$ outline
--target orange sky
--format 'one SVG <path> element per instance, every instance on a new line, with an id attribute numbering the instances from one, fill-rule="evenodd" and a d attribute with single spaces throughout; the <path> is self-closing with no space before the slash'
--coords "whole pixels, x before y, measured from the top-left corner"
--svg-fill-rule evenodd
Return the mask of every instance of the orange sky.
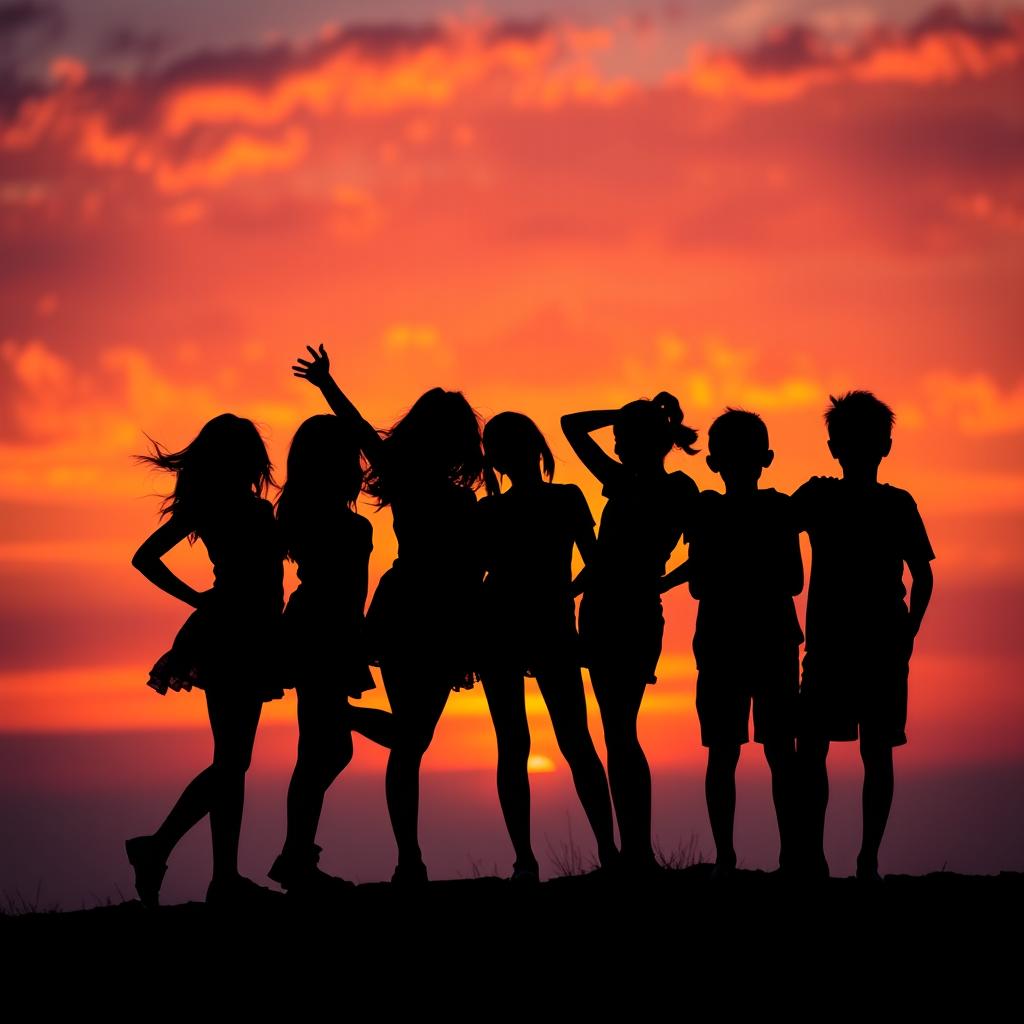
<path id="1" fill-rule="evenodd" d="M 328 344 L 338 380 L 372 422 L 387 426 L 428 386 L 460 387 L 484 416 L 512 407 L 535 417 L 558 455 L 558 479 L 582 484 L 597 517 L 601 499 L 556 429 L 561 412 L 614 405 L 668 388 L 700 429 L 729 403 L 762 412 L 778 456 L 764 483 L 788 491 L 812 473 L 831 472 L 820 415 L 830 391 L 868 386 L 897 409 L 896 445 L 882 476 L 915 494 L 938 553 L 936 598 L 913 665 L 909 757 L 929 763 L 1019 759 L 1024 649 L 1016 628 L 1024 602 L 1024 504 L 1021 258 L 1024 240 L 1024 12 L 1003 5 L 937 12 L 895 22 L 869 17 L 801 20 L 802 5 L 777 4 L 778 16 L 749 30 L 686 39 L 675 19 L 604 17 L 582 24 L 558 13 L 526 23 L 483 14 L 279 34 L 240 48 L 211 36 L 203 49 L 130 69 L 89 59 L 61 35 L 4 79 L 0 108 L 0 233 L 6 258 L 0 285 L 0 730 L 122 729 L 203 723 L 202 701 L 147 692 L 142 681 L 187 612 L 129 568 L 132 551 L 154 525 L 161 480 L 132 465 L 147 433 L 176 448 L 223 409 L 258 420 L 279 466 L 296 424 L 321 407 L 316 393 L 287 370 L 307 341 Z M 648 694 L 643 726 L 654 763 L 697 762 L 689 596 L 679 592 L 665 603 L 669 625 L 659 685 Z M 454 695 L 430 765 L 480 768 L 494 757 L 482 694 Z M 375 515 L 374 576 L 394 557 L 389 519 Z M 199 585 L 210 575 L 200 546 L 169 559 Z M 701 458 L 672 457 L 707 488 L 717 485 Z M 554 755 L 550 734 L 536 712 L 537 753 Z M 294 715 L 290 700 L 269 708 L 270 720 Z"/>

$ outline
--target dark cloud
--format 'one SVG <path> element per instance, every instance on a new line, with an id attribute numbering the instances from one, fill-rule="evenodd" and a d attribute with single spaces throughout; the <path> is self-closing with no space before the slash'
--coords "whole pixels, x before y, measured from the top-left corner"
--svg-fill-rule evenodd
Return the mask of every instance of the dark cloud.
<path id="1" fill-rule="evenodd" d="M 973 37 L 977 39 L 994 41 L 1011 37 L 1014 33 L 1008 23 L 995 17 L 982 14 L 969 15 L 956 5 L 941 5 L 924 14 L 910 29 L 908 34 L 913 40 L 938 33 L 955 32 Z"/>
<path id="2" fill-rule="evenodd" d="M 155 31 L 141 32 L 129 27 L 121 27 L 110 32 L 101 42 L 101 48 L 105 54 L 117 57 L 136 57 L 150 61 L 161 55 L 168 45 L 168 39 L 164 34 Z"/>
<path id="3" fill-rule="evenodd" d="M 514 19 L 498 23 L 492 26 L 488 32 L 486 38 L 488 42 L 497 43 L 508 41 L 534 42 L 543 37 L 551 28 L 551 23 L 544 19 Z"/>
<path id="4" fill-rule="evenodd" d="M 818 69 L 841 68 L 872 56 L 878 49 L 915 44 L 930 37 L 957 35 L 967 37 L 982 45 L 992 45 L 1013 38 L 1018 34 L 1008 18 L 1001 19 L 994 15 L 968 14 L 956 5 L 941 5 L 932 9 L 907 28 L 897 28 L 888 25 L 876 26 L 851 50 L 836 45 L 824 33 L 806 24 L 793 24 L 773 29 L 761 40 L 747 48 L 720 52 L 718 56 L 737 66 L 750 76 L 782 77 Z"/>
<path id="5" fill-rule="evenodd" d="M 368 59 L 384 60 L 430 45 L 444 42 L 447 38 L 445 31 L 437 25 L 364 24 L 351 26 L 303 48 L 280 42 L 263 48 L 242 48 L 204 51 L 181 59 L 164 70 L 160 76 L 160 84 L 173 87 L 186 84 L 227 81 L 258 87 L 270 87 L 283 75 L 293 71 L 316 67 L 343 51 L 355 51 Z"/>
<path id="6" fill-rule="evenodd" d="M 742 53 L 742 63 L 748 72 L 755 74 L 779 75 L 802 70 L 830 62 L 830 55 L 823 39 L 813 28 L 801 25 L 793 25 L 774 31 L 753 47 Z"/>
<path id="7" fill-rule="evenodd" d="M 0 4 L 0 46 L 10 42 L 12 36 L 30 31 L 41 33 L 51 38 L 61 35 L 65 27 L 65 21 L 63 12 L 56 4 L 25 1 Z"/>

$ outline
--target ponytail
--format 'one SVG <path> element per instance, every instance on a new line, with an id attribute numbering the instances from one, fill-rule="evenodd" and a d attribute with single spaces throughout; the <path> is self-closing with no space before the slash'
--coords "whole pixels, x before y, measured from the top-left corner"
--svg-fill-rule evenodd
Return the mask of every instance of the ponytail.
<path id="1" fill-rule="evenodd" d="M 677 397 L 667 392 L 661 392 L 652 401 L 662 412 L 667 420 L 672 446 L 680 448 L 690 455 L 695 455 L 700 450 L 693 447 L 698 435 L 697 431 L 684 423 L 684 414 Z"/>

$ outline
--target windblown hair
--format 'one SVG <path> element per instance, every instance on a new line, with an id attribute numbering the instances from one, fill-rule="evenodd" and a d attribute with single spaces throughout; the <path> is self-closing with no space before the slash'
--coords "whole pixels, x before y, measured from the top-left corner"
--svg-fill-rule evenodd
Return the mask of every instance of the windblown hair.
<path id="1" fill-rule="evenodd" d="M 824 417 L 830 439 L 843 443 L 856 442 L 876 444 L 883 444 L 891 438 L 896 415 L 891 408 L 880 400 L 871 392 L 863 390 L 852 390 L 838 397 L 830 396 L 831 406 L 826 410 Z"/>
<path id="2" fill-rule="evenodd" d="M 183 515 L 195 523 L 204 518 L 207 512 L 226 497 L 247 493 L 263 497 L 274 483 L 271 463 L 262 436 L 252 421 L 226 412 L 208 421 L 186 447 L 178 451 L 169 451 L 147 435 L 152 447 L 152 453 L 134 456 L 137 461 L 176 474 L 174 490 L 161 503 L 161 517 Z"/>
<path id="3" fill-rule="evenodd" d="M 534 458 L 540 462 L 543 474 L 549 482 L 553 480 L 555 468 L 553 454 L 543 434 L 532 419 L 522 413 L 507 411 L 496 415 L 487 422 L 483 431 L 485 458 L 484 478 L 488 494 L 500 494 L 500 486 L 496 473 L 509 456 L 521 455 Z"/>
<path id="4" fill-rule="evenodd" d="M 289 556 L 294 558 L 293 545 L 310 521 L 320 514 L 329 513 L 340 505 L 353 508 L 363 486 L 364 476 L 358 437 L 339 417 L 329 414 L 311 416 L 300 425 L 292 439 L 287 459 L 287 476 L 276 505 L 277 517 L 281 525 Z"/>
<path id="5" fill-rule="evenodd" d="M 700 450 L 693 447 L 698 435 L 697 431 L 684 423 L 684 414 L 677 399 L 664 391 L 655 400 L 641 399 L 627 403 L 618 412 L 614 426 L 617 436 L 629 438 L 633 444 L 652 450 L 663 458 L 676 446 L 692 456 Z"/>
<path id="6" fill-rule="evenodd" d="M 410 486 L 447 482 L 461 488 L 474 489 L 481 483 L 484 469 L 480 418 L 461 392 L 434 388 L 421 395 L 405 415 L 385 434 L 381 454 L 367 476 L 366 489 L 377 501 L 379 507 L 390 506 L 396 493 Z"/>

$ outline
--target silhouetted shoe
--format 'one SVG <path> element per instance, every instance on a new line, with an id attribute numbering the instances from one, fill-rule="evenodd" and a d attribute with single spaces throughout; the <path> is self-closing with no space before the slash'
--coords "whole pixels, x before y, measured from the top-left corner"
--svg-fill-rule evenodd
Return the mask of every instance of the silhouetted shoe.
<path id="1" fill-rule="evenodd" d="M 227 879 L 215 879 L 211 881 L 206 894 L 206 904 L 218 908 L 242 908 L 258 906 L 266 906 L 282 899 L 281 895 L 243 876 L 238 875 Z"/>
<path id="2" fill-rule="evenodd" d="M 396 867 L 391 880 L 392 885 L 410 888 L 425 886 L 428 881 L 427 869 L 422 861 L 415 862 L 400 862 Z"/>
<path id="3" fill-rule="evenodd" d="M 268 873 L 268 877 L 279 884 L 290 896 L 302 898 L 312 897 L 329 899 L 349 892 L 355 888 L 354 883 L 343 878 L 326 873 L 318 867 L 319 857 L 322 850 L 318 845 L 314 845 L 305 855 L 299 855 L 282 853 L 275 861 Z"/>
<path id="4" fill-rule="evenodd" d="M 539 866 L 536 861 L 519 863 L 517 860 L 513 866 L 513 871 L 511 877 L 511 881 L 528 885 L 539 883 Z"/>
<path id="5" fill-rule="evenodd" d="M 140 836 L 126 840 L 125 848 L 128 859 L 134 870 L 135 878 L 134 883 L 140 901 L 144 907 L 153 908 L 159 906 L 159 892 L 167 867 L 162 857 L 154 851 L 154 839 L 150 836 Z"/>

